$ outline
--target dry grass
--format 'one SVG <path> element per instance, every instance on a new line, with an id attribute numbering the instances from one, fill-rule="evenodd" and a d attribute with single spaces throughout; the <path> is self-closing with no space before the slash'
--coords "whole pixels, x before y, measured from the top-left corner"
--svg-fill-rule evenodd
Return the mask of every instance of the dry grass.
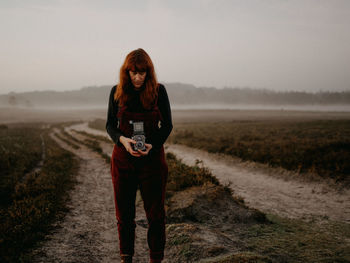
<path id="1" fill-rule="evenodd" d="M 10 150 L 15 145 L 11 143 L 7 145 L 2 142 L 1 147 L 9 152 L 5 158 L 16 159 L 16 164 L 20 166 L 33 168 L 38 161 L 37 155 L 41 156 L 41 148 L 37 150 L 37 145 L 41 146 L 41 141 L 35 140 L 42 132 L 46 146 L 46 157 L 43 166 L 39 172 L 31 173 L 27 174 L 25 178 L 20 180 L 18 174 L 23 175 L 24 169 L 19 170 L 9 170 L 9 175 L 14 181 L 9 188 L 7 199 L 10 201 L 2 205 L 0 212 L 0 240 L 1 262 L 27 262 L 31 260 L 27 258 L 26 254 L 36 243 L 44 237 L 46 231 L 48 231 L 53 221 L 58 219 L 65 210 L 65 203 L 69 195 L 68 194 L 74 183 L 74 174 L 76 173 L 77 163 L 72 154 L 60 148 L 48 135 L 48 131 L 35 128 L 17 128 L 8 130 L 8 140 L 18 140 L 20 145 L 25 145 L 25 150 L 19 152 Z M 22 134 L 20 138 L 16 138 L 17 134 Z M 4 156 L 2 155 L 0 160 L 4 161 Z M 27 167 L 27 163 L 35 163 Z"/>
<path id="2" fill-rule="evenodd" d="M 6 206 L 11 203 L 11 196 L 14 190 L 16 183 L 21 180 L 23 176 L 34 168 L 41 158 L 41 139 L 40 137 L 41 129 L 31 125 L 26 125 L 19 129 L 15 128 L 9 128 L 5 125 L 2 125 L 0 132 L 0 169 L 1 173 L 0 180 L 0 207 Z"/>
<path id="3" fill-rule="evenodd" d="M 167 224 L 167 245 L 170 251 L 167 257 L 172 258 L 173 262 L 209 262 L 213 263 L 246 262 L 350 262 L 349 246 L 350 234 L 350 225 L 341 223 L 327 222 L 320 224 L 316 222 L 306 222 L 299 220 L 282 218 L 277 215 L 266 214 L 267 222 L 254 221 L 244 222 L 227 217 L 229 213 L 228 199 L 231 194 L 230 190 L 221 186 L 208 170 L 199 163 L 193 167 L 185 166 L 171 154 L 166 154 L 169 167 L 169 174 L 167 200 L 167 204 L 171 206 L 171 199 L 187 191 L 194 195 L 190 210 L 186 210 L 186 215 L 182 221 Z M 202 233 L 219 236 L 214 244 L 208 241 Z M 244 202 L 233 198 L 232 202 L 236 204 L 242 203 L 240 207 L 245 210 Z M 205 189 L 210 184 L 214 185 L 213 191 Z M 207 217 L 208 213 L 215 213 L 215 217 Z M 201 194 L 196 199 L 195 191 Z"/>
<path id="4" fill-rule="evenodd" d="M 292 121 L 274 120 L 272 121 L 240 121 L 213 123 L 184 123 L 176 125 L 169 139 L 169 143 L 177 143 L 214 152 L 222 153 L 238 157 L 244 160 L 253 161 L 268 164 L 274 167 L 281 167 L 301 173 L 313 173 L 323 177 L 330 177 L 339 181 L 346 181 L 350 173 L 350 164 L 348 161 L 350 158 L 350 120 L 336 120 Z"/>
<path id="5" fill-rule="evenodd" d="M 171 154 L 166 154 L 169 167 L 169 173 L 167 201 L 168 210 L 167 241 L 170 257 L 180 262 L 203 262 L 220 263 L 245 262 L 349 262 L 350 258 L 349 244 L 350 234 L 350 225 L 331 221 L 321 223 L 311 222 L 295 219 L 289 219 L 270 214 L 265 215 L 258 211 L 248 208 L 241 200 L 237 199 L 221 186 L 205 167 L 198 166 L 190 167 L 183 164 Z M 215 240 L 215 242 L 208 241 L 208 236 Z"/>

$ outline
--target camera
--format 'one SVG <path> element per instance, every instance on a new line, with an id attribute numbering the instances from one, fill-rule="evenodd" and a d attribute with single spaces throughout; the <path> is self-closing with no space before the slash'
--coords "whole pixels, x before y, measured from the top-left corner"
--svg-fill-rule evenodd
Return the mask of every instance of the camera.
<path id="1" fill-rule="evenodd" d="M 133 146 L 133 150 L 138 151 L 138 150 L 145 151 L 146 149 L 145 144 L 146 136 L 145 138 L 144 127 L 143 122 L 132 122 L 133 126 L 133 134 L 131 138 L 132 139 L 136 141 L 136 142 Z"/>

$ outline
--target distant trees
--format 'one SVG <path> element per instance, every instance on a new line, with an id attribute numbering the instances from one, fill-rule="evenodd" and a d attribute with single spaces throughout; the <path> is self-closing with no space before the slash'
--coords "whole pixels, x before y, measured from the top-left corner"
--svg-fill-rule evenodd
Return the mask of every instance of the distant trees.
<path id="1" fill-rule="evenodd" d="M 9 93 L 7 101 L 8 103 L 11 107 L 24 106 L 30 108 L 34 107 L 33 106 L 33 104 L 31 100 L 24 97 L 13 92 L 12 92 L 10 93 Z"/>
<path id="2" fill-rule="evenodd" d="M 350 104 L 350 91 L 335 92 L 325 91 L 327 92 L 320 91 L 315 93 L 299 91 L 276 91 L 265 89 L 254 89 L 245 87 L 243 88 L 228 88 L 228 87 L 221 89 L 201 87 L 197 89 L 195 86 L 176 83 L 169 84 L 166 84 L 167 90 L 172 103 L 181 104 L 208 104 L 212 103 L 237 104 L 275 105 L 315 105 Z"/>
<path id="3" fill-rule="evenodd" d="M 171 103 L 175 105 L 190 105 L 213 104 L 236 105 L 242 104 L 249 105 L 350 105 L 350 91 L 335 92 L 329 91 L 308 92 L 302 91 L 277 91 L 265 89 L 257 89 L 246 87 L 225 88 L 221 89 L 210 87 L 197 87 L 193 85 L 180 83 L 164 83 L 168 93 Z M 107 107 L 107 99 L 110 93 L 112 84 L 108 86 L 92 87 L 86 87 L 79 90 L 64 91 L 60 92 L 54 91 L 38 91 L 22 93 L 17 93 L 13 92 L 5 95 L 0 95 L 0 105 L 16 107 L 20 106 L 25 107 L 41 107 L 43 106 L 48 107 L 67 106 L 82 107 L 91 105 Z"/>
<path id="4" fill-rule="evenodd" d="M 30 100 L 26 99 L 25 102 L 25 106 L 29 108 L 32 108 L 33 106 L 32 102 Z"/>
<path id="5" fill-rule="evenodd" d="M 10 95 L 8 99 L 9 106 L 10 105 L 14 107 L 18 105 L 18 103 L 17 99 L 15 95 Z"/>

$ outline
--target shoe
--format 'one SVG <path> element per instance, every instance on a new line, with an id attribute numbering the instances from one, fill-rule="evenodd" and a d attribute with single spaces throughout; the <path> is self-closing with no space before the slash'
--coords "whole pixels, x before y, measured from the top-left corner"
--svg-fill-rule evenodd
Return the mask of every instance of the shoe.
<path id="1" fill-rule="evenodd" d="M 130 255 L 121 255 L 121 263 L 132 263 L 132 256 Z"/>

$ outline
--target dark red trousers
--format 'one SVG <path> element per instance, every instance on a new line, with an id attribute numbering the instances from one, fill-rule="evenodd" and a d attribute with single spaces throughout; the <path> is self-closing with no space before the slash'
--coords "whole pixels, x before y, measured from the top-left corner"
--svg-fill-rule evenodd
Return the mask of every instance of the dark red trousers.
<path id="1" fill-rule="evenodd" d="M 147 239 L 150 252 L 150 258 L 156 260 L 162 260 L 164 256 L 165 238 L 165 212 L 164 208 L 165 190 L 168 171 L 168 167 L 165 160 L 163 147 L 159 153 L 143 157 L 133 157 L 122 147 L 115 145 L 112 156 L 111 165 L 111 171 L 115 197 L 116 216 L 118 225 L 119 242 L 120 254 L 134 255 L 135 226 L 135 202 L 137 189 L 139 188 L 141 193 L 148 222 L 148 228 Z"/>

